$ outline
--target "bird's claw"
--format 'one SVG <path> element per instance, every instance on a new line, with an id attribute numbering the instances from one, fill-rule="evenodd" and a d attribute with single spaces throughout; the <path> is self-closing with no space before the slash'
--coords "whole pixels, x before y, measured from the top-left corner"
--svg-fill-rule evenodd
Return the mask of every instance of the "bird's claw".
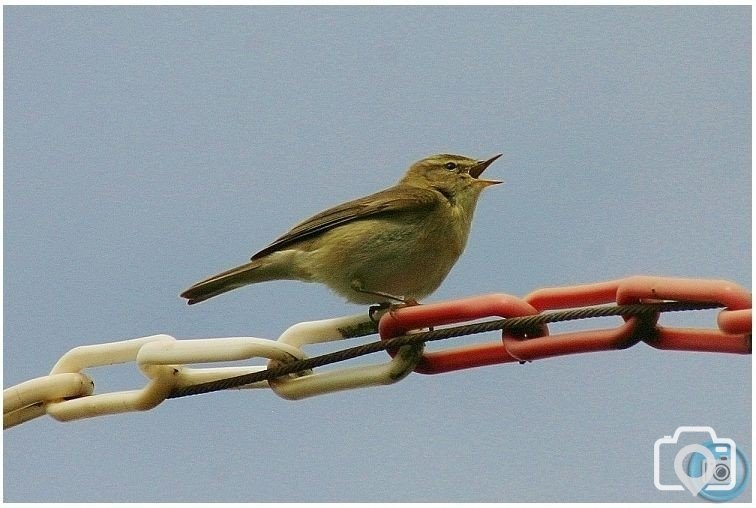
<path id="1" fill-rule="evenodd" d="M 391 316 L 394 317 L 396 311 L 402 308 L 421 305 L 417 300 L 410 298 L 400 300 L 402 302 L 393 304 L 388 302 L 384 302 L 380 304 L 374 305 L 369 307 L 368 315 L 370 320 L 375 323 L 378 323 L 385 312 L 388 311 Z"/>
<path id="2" fill-rule="evenodd" d="M 379 304 L 370 306 L 368 312 L 369 318 L 372 322 L 377 324 L 380 320 L 383 315 L 391 306 L 391 303 L 386 302 Z"/>
<path id="3" fill-rule="evenodd" d="M 417 300 L 410 298 L 407 299 L 403 299 L 402 303 L 392 304 L 389 305 L 389 314 L 393 317 L 395 316 L 395 312 L 399 309 L 414 306 L 421 305 Z"/>

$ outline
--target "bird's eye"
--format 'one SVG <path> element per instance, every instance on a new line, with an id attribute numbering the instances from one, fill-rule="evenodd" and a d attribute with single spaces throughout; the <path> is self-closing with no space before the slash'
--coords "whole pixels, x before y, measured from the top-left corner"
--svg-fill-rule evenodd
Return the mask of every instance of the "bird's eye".
<path id="1" fill-rule="evenodd" d="M 449 162 L 445 164 L 445 168 L 449 170 L 453 170 L 458 168 L 457 164 L 453 162 Z"/>

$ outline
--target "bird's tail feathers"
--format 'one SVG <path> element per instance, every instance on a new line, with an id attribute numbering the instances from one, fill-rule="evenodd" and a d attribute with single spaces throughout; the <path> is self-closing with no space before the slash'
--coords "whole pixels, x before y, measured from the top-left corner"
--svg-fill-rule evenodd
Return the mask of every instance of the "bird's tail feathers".
<path id="1" fill-rule="evenodd" d="M 199 303 L 213 297 L 251 283 L 260 282 L 254 273 L 261 265 L 261 261 L 252 261 L 213 276 L 197 283 L 180 294 L 181 298 L 186 298 L 189 305 Z"/>

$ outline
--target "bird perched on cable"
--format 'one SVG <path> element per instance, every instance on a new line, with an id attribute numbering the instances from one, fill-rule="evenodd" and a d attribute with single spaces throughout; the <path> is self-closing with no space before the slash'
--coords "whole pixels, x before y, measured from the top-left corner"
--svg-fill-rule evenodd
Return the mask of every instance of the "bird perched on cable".
<path id="1" fill-rule="evenodd" d="M 364 304 L 416 301 L 429 295 L 439 287 L 465 248 L 476 204 L 483 189 L 502 182 L 479 178 L 484 170 L 502 155 L 496 155 L 486 160 L 477 160 L 459 155 L 439 154 L 428 157 L 413 164 L 402 179 L 394 186 L 370 195 L 335 206 L 304 221 L 251 257 L 251 261 L 196 283 L 181 294 L 192 305 L 245 285 L 274 280 L 294 280 L 323 283 L 350 302 Z"/>

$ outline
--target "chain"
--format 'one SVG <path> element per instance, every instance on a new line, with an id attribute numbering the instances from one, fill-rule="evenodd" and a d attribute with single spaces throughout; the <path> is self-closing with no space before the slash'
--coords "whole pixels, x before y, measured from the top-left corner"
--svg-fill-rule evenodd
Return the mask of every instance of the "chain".
<path id="1" fill-rule="evenodd" d="M 4 390 L 4 429 L 46 414 L 60 421 L 151 409 L 166 399 L 230 389 L 271 389 L 282 398 L 299 399 L 342 390 L 395 383 L 411 373 L 431 374 L 511 362 L 525 362 L 556 356 L 627 348 L 641 341 L 656 349 L 751 354 L 751 293 L 744 288 L 725 280 L 691 279 L 638 276 L 571 287 L 539 289 L 520 299 L 503 293 L 394 309 L 382 315 L 378 324 L 364 314 L 299 323 L 288 328 L 277 340 L 243 337 L 179 340 L 165 334 L 74 348 L 62 356 L 47 376 L 32 379 Z M 149 380 L 142 389 L 94 394 L 94 382 L 85 372 L 88 368 L 134 362 Z M 660 313 L 719 308 L 716 328 L 678 328 L 656 325 Z M 624 323 L 614 328 L 550 334 L 547 323 L 621 315 Z M 302 346 L 370 335 L 379 332 L 380 340 L 313 357 L 307 357 Z M 424 352 L 425 343 L 493 331 L 501 331 L 501 337 L 491 342 Z M 314 371 L 319 367 L 385 350 L 392 356 L 387 362 Z M 255 358 L 267 359 L 267 365 L 215 367 L 193 367 L 189 365 L 247 360 Z"/>
<path id="2" fill-rule="evenodd" d="M 167 398 L 177 398 L 229 389 L 261 381 L 266 381 L 385 350 L 475 334 L 495 331 L 526 332 L 544 324 L 600 317 L 621 316 L 627 317 L 638 316 L 652 316 L 658 313 L 700 310 L 719 308 L 723 305 L 713 302 L 664 302 L 652 304 L 632 304 L 612 306 L 591 307 L 544 313 L 531 316 L 501 319 L 434 330 L 405 335 L 386 340 L 381 340 L 301 360 L 295 361 L 256 372 L 173 390 Z"/>

